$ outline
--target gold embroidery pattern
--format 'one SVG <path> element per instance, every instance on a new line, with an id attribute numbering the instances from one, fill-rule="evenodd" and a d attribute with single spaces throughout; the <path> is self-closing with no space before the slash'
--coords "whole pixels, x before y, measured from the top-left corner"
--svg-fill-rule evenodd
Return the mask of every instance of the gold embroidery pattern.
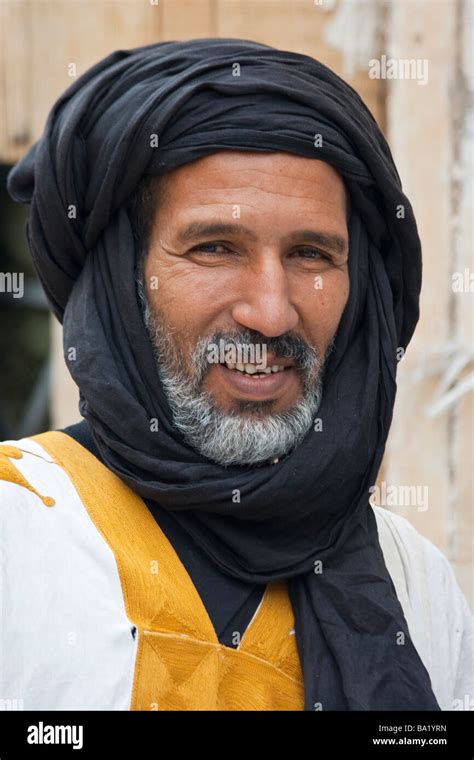
<path id="1" fill-rule="evenodd" d="M 206 609 L 185 567 L 143 500 L 77 442 L 66 434 L 55 431 L 33 437 L 68 475 L 97 529 L 114 553 L 120 578 L 127 617 L 136 629 L 138 639 L 134 678 L 130 703 L 130 710 L 304 710 L 303 676 L 293 632 L 294 618 L 285 580 L 269 583 L 262 601 L 236 649 L 220 643 Z"/>

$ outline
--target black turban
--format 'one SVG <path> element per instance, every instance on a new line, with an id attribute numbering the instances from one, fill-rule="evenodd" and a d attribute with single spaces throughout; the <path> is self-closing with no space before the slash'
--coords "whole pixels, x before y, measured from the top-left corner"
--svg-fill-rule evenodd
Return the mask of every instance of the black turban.
<path id="1" fill-rule="evenodd" d="M 374 119 L 354 90 L 326 67 L 310 57 L 245 40 L 214 38 L 157 44 L 115 52 L 89 69 L 61 96 L 50 112 L 43 136 L 10 172 L 7 189 L 15 200 L 31 204 L 27 232 L 34 263 L 54 313 L 64 324 L 64 348 L 75 347 L 77 356 L 67 365 L 80 390 L 80 411 L 89 423 L 104 463 L 142 497 L 155 500 L 170 513 L 224 573 L 252 584 L 287 579 L 295 620 L 296 641 L 304 675 L 305 709 L 342 710 L 439 710 L 427 672 L 411 640 L 403 612 L 381 551 L 368 489 L 376 482 L 391 421 L 396 389 L 397 350 L 406 348 L 417 322 L 421 272 L 420 242 L 410 203 L 405 196 L 388 146 Z M 159 174 L 200 157 L 225 149 L 291 153 L 328 162 L 342 175 L 350 200 L 349 296 L 326 368 L 323 397 L 318 414 L 324 432 L 309 430 L 303 442 L 277 465 L 223 467 L 207 460 L 184 442 L 174 427 L 143 319 L 135 281 L 136 250 L 127 205 L 142 176 Z M 158 432 L 149 428 L 151 418 L 159 420 Z M 234 489 L 240 489 L 240 504 L 232 500 Z M 314 572 L 318 559 L 323 572 Z"/>

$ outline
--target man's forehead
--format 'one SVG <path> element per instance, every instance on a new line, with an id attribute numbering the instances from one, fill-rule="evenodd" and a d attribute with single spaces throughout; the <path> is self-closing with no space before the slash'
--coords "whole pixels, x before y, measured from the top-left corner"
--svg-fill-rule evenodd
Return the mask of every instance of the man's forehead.
<path id="1" fill-rule="evenodd" d="M 259 203 L 263 193 L 277 196 L 281 194 L 288 202 L 308 204 L 331 204 L 338 209 L 342 206 L 346 221 L 348 216 L 348 191 L 341 176 L 329 163 L 316 159 L 311 159 L 289 153 L 240 151 L 220 151 L 179 167 L 156 177 L 154 183 L 155 213 L 159 212 L 165 200 L 168 210 L 172 205 L 175 209 L 185 202 L 192 202 L 199 206 L 217 206 L 227 203 L 232 204 L 244 196 L 251 196 Z M 234 197 L 223 195 L 231 192 Z"/>
<path id="2" fill-rule="evenodd" d="M 246 175 L 250 178 L 252 174 L 269 175 L 272 181 L 276 177 L 287 178 L 300 183 L 317 180 L 335 183 L 343 183 L 341 176 L 329 163 L 315 158 L 309 158 L 295 154 L 283 152 L 222 150 L 195 160 L 174 169 L 159 176 L 158 183 L 163 188 L 178 184 L 184 186 L 189 182 L 199 181 L 203 186 L 207 183 L 217 182 L 225 185 L 227 177 L 238 174 L 242 176 L 244 185 Z"/>

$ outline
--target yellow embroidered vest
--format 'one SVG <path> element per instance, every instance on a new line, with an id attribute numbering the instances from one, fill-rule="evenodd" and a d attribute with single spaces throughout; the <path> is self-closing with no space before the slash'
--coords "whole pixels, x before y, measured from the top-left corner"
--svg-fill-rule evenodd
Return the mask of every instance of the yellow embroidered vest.
<path id="1" fill-rule="evenodd" d="M 87 450 L 66 434 L 58 432 L 48 432 L 33 437 L 67 473 L 95 526 L 113 552 L 119 573 L 127 617 L 137 629 L 137 648 L 133 687 L 130 704 L 132 710 L 304 710 L 303 680 L 294 632 L 294 619 L 285 581 L 270 583 L 256 612 L 236 649 L 220 643 L 203 603 L 187 571 L 142 499 L 101 463 Z M 16 483 L 36 493 L 46 507 L 54 508 L 54 500 L 37 492 L 33 484 L 27 482 L 11 461 L 22 456 L 21 451 L 13 446 L 0 446 L 0 478 Z"/>

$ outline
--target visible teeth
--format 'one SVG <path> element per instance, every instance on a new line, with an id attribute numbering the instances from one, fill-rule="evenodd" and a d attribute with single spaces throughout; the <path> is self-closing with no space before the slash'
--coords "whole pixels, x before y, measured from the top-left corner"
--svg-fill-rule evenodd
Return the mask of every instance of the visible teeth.
<path id="1" fill-rule="evenodd" d="M 264 376 L 274 372 L 282 371 L 285 367 L 281 365 L 277 365 L 269 366 L 263 369 L 259 369 L 255 364 L 246 363 L 248 364 L 238 363 L 224 362 L 229 370 L 235 370 L 259 377 L 257 376 Z"/>

